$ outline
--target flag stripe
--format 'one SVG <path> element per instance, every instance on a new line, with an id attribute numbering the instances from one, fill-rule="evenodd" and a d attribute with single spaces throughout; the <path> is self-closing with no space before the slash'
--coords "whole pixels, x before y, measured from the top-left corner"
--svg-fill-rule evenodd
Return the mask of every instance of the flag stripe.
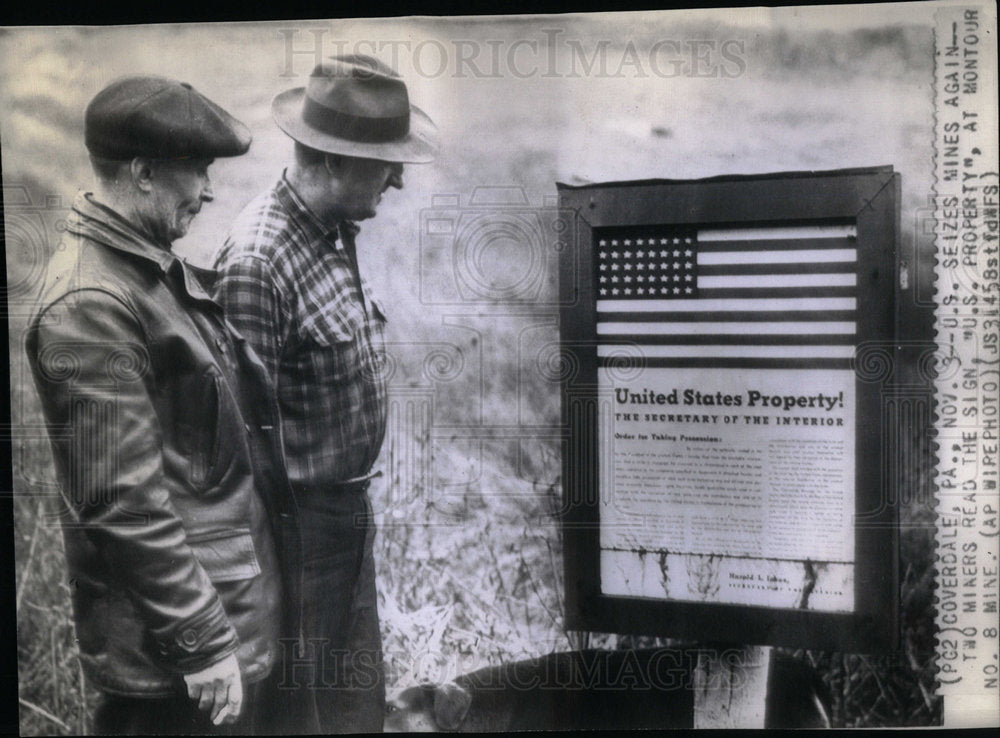
<path id="1" fill-rule="evenodd" d="M 857 256 L 856 249 L 838 249 L 823 250 L 818 249 L 781 251 L 775 250 L 753 251 L 736 251 L 700 252 L 697 257 L 698 267 L 727 264 L 770 264 L 785 263 L 790 264 L 840 262 L 856 262 Z"/>
<path id="2" fill-rule="evenodd" d="M 701 333 L 730 334 L 808 334 L 850 334 L 855 332 L 856 323 L 846 321 L 834 322 L 830 321 L 820 322 L 768 322 L 750 323 L 742 321 L 720 322 L 668 322 L 664 321 L 650 322 L 613 322 L 609 321 L 597 324 L 597 334 L 670 335 L 693 335 Z"/>
<path id="3" fill-rule="evenodd" d="M 715 357 L 774 358 L 832 358 L 849 359 L 853 357 L 855 349 L 853 345 L 795 346 L 757 346 L 711 345 L 687 346 L 655 345 L 643 346 L 640 350 L 636 345 L 620 344 L 598 344 L 597 349 L 598 357 L 610 358 L 614 357 L 638 359 L 642 357 L 660 358 Z"/>
<path id="4" fill-rule="evenodd" d="M 601 337 L 608 345 L 633 344 L 638 346 L 657 345 L 756 345 L 765 346 L 788 345 L 820 346 L 831 345 L 855 345 L 856 334 L 784 334 L 780 333 L 766 334 L 702 334 L 672 334 L 668 335 L 642 334 L 606 334 Z"/>
<path id="5" fill-rule="evenodd" d="M 828 369 L 854 370 L 851 359 L 837 359 L 823 358 L 801 359 L 743 358 L 648 358 L 641 361 L 641 366 L 651 368 L 723 368 L 746 369 Z M 613 359 L 599 359 L 599 366 L 613 370 L 623 371 L 620 360 Z M 630 367 L 623 370 L 631 371 Z"/>
<path id="6" fill-rule="evenodd" d="M 755 264 L 749 263 L 737 264 L 699 265 L 697 272 L 698 285 L 705 286 L 705 277 L 727 275 L 760 275 L 833 274 L 840 273 L 854 276 L 856 269 L 856 263 L 839 261 L 837 262 L 790 263 L 773 263 Z"/>
<path id="7" fill-rule="evenodd" d="M 712 299 L 706 298 L 686 300 L 646 300 L 642 301 L 620 300 L 597 300 L 596 305 L 597 312 L 697 312 L 788 311 L 824 311 L 835 310 L 840 311 L 857 309 L 857 300 L 852 297 L 792 299 L 768 298 L 771 292 L 760 294 L 760 299 Z"/>
<path id="8" fill-rule="evenodd" d="M 778 240 L 779 239 L 803 239 L 810 238 L 831 239 L 856 238 L 857 232 L 855 225 L 823 225 L 817 226 L 757 227 L 721 229 L 702 229 L 697 231 L 697 239 L 699 243 L 714 241 Z"/>
<path id="9" fill-rule="evenodd" d="M 735 252 L 778 251 L 788 252 L 808 250 L 820 252 L 842 250 L 855 250 L 856 243 L 853 239 L 830 238 L 826 239 L 818 238 L 816 239 L 758 240 L 701 242 L 697 243 L 697 252 L 702 253 Z"/>
<path id="10" fill-rule="evenodd" d="M 770 312 L 706 311 L 701 313 L 641 312 L 611 312 L 601 315 L 605 319 L 598 322 L 598 327 L 606 322 L 618 321 L 623 322 L 653 322 L 657 321 L 674 322 L 705 322 L 709 321 L 728 322 L 738 321 L 753 322 L 772 322 L 776 320 L 813 321 L 819 322 L 830 321 L 853 321 L 856 316 L 856 311 L 791 311 L 781 314 Z"/>
<path id="11" fill-rule="evenodd" d="M 698 295 L 705 300 L 729 300 L 727 299 L 769 301 L 773 299 L 790 299 L 798 297 L 813 298 L 853 297 L 858 291 L 853 287 L 724 287 L 709 289 L 702 288 L 698 290 Z M 599 298 L 596 303 L 627 302 L 634 306 L 626 309 L 641 312 L 641 305 L 647 302 L 654 302 L 653 298 L 649 297 L 641 300 L 620 300 Z M 680 302 L 682 298 L 675 300 L 664 300 L 664 302 Z"/>
<path id="12" fill-rule="evenodd" d="M 761 288 L 725 288 L 699 289 L 699 295 L 705 299 L 742 298 L 749 299 L 758 298 L 763 299 L 772 298 L 793 298 L 797 297 L 810 298 L 822 298 L 849 297 L 857 294 L 854 286 L 836 286 L 834 287 L 803 287 Z"/>
<path id="13" fill-rule="evenodd" d="M 698 280 L 699 287 L 703 289 L 714 288 L 760 288 L 818 286 L 855 286 L 857 278 L 855 273 L 848 274 L 778 274 L 739 276 L 738 275 L 705 277 Z"/>
<path id="14" fill-rule="evenodd" d="M 698 280 L 699 286 L 704 289 L 718 289 L 750 287 L 852 287 L 858 282 L 858 276 L 854 274 L 754 274 L 746 276 L 706 277 Z"/>

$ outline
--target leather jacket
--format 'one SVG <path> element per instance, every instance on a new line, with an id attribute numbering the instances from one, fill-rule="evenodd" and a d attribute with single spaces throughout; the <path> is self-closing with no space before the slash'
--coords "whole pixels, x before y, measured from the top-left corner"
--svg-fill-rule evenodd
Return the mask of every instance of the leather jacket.
<path id="1" fill-rule="evenodd" d="M 265 369 L 205 291 L 208 271 L 194 269 L 87 194 L 77 197 L 61 243 L 50 262 L 45 293 L 26 334 L 27 354 L 42 404 L 64 500 L 62 523 L 81 659 L 90 678 L 104 691 L 149 697 L 173 695 L 183 686 L 181 675 L 196 672 L 236 652 L 245 683 L 263 679 L 277 660 L 279 636 L 298 635 L 300 562 L 294 500 L 284 469 L 275 396 Z"/>

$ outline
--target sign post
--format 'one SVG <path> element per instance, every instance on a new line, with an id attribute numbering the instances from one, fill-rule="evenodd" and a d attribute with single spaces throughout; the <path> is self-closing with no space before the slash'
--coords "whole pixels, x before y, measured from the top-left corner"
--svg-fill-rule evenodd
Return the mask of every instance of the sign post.
<path id="1" fill-rule="evenodd" d="M 752 646 L 741 650 L 739 660 L 723 660 L 718 654 L 700 652 L 694 675 L 694 729 L 764 729 L 767 688 L 770 668 L 771 647 Z"/>

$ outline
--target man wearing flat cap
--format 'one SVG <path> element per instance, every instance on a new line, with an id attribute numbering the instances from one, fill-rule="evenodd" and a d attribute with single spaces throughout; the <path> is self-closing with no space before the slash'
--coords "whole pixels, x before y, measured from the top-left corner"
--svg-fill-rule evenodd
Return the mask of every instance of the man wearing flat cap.
<path id="1" fill-rule="evenodd" d="M 250 147 L 249 129 L 189 85 L 158 77 L 136 76 L 114 81 L 94 98 L 85 112 L 85 137 L 95 175 L 95 190 L 78 196 L 50 266 L 43 299 L 26 335 L 26 348 L 47 423 L 65 504 L 62 521 L 81 661 L 90 681 L 104 693 L 93 722 L 96 733 L 200 733 L 261 730 L 282 628 L 295 630 L 296 579 L 283 580 L 281 569 L 298 570 L 294 504 L 277 441 L 277 405 L 264 367 L 230 326 L 202 283 L 209 275 L 171 254 L 171 243 L 184 235 L 202 206 L 213 198 L 207 169 L 215 157 L 241 156 Z"/>
<path id="2" fill-rule="evenodd" d="M 395 72 L 371 57 L 355 55 L 331 58 L 315 67 L 306 86 L 284 91 L 273 100 L 272 111 L 277 124 L 294 142 L 294 159 L 273 187 L 252 201 L 236 219 L 216 260 L 219 276 L 217 296 L 231 322 L 253 346 L 276 382 L 288 472 L 301 510 L 303 551 L 303 631 L 310 650 L 305 654 L 288 654 L 286 677 L 311 687 L 322 732 L 381 731 L 385 698 L 373 555 L 374 530 L 368 488 L 385 433 L 387 413 L 386 386 L 379 366 L 386 313 L 359 270 L 355 251 L 360 221 L 374 217 L 386 190 L 403 187 L 403 163 L 431 162 L 437 151 L 437 132 L 429 117 L 410 103 L 405 83 Z"/>

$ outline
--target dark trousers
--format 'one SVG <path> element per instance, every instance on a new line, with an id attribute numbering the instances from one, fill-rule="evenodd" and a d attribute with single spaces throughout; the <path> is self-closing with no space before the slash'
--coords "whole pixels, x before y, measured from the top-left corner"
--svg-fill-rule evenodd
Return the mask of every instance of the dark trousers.
<path id="1" fill-rule="evenodd" d="M 305 655 L 285 664 L 282 688 L 291 688 L 290 680 L 311 693 L 320 733 L 381 732 L 385 706 L 385 687 L 381 638 L 377 608 L 373 551 L 375 530 L 371 506 L 366 492 L 304 490 L 297 495 L 303 550 L 303 631 L 306 642 Z"/>
<path id="2" fill-rule="evenodd" d="M 94 714 L 94 733 L 98 735 L 271 735 L 275 732 L 271 724 L 276 714 L 276 681 L 273 674 L 265 680 L 244 686 L 244 698 L 240 716 L 236 722 L 228 725 L 213 726 L 207 712 L 199 710 L 196 703 L 178 688 L 178 693 L 175 697 L 159 698 L 128 697 L 105 693 Z"/>

